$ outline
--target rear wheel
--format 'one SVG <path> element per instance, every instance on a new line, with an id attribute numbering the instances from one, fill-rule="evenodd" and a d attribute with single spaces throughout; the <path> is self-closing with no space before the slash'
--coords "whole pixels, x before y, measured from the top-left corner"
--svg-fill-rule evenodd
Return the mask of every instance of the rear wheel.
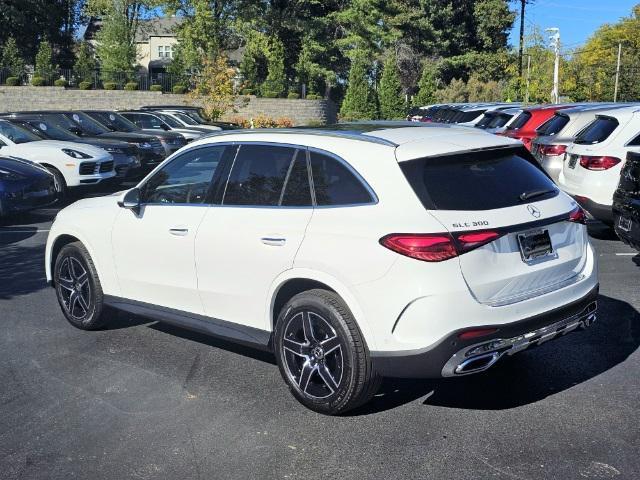
<path id="1" fill-rule="evenodd" d="M 54 269 L 54 281 L 57 297 L 63 313 L 69 322 L 75 327 L 86 330 L 92 330 L 102 327 L 105 323 L 105 317 L 103 313 L 103 294 L 100 282 L 93 262 L 86 248 L 79 241 L 64 246 L 60 251 L 56 259 Z"/>
<path id="2" fill-rule="evenodd" d="M 338 295 L 330 291 L 315 289 L 296 295 L 283 308 L 279 316 L 275 331 L 275 352 L 280 372 L 296 399 L 312 410 L 330 415 L 342 413 L 366 403 L 376 393 L 381 379 L 373 372 L 368 350 L 361 333 L 349 309 Z"/>

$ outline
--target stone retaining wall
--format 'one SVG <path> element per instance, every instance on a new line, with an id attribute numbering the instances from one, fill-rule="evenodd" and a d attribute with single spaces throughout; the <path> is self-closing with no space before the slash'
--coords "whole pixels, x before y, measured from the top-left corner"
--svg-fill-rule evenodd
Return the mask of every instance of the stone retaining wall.
<path id="1" fill-rule="evenodd" d="M 146 91 L 122 91 L 65 89 L 64 87 L 34 87 L 30 86 L 14 87 L 0 86 L 0 112 L 53 109 L 134 109 L 146 105 L 195 105 L 184 95 L 168 94 Z M 261 115 L 276 118 L 286 117 L 293 121 L 295 125 L 335 123 L 337 114 L 336 107 L 333 102 L 326 100 L 271 99 L 250 97 L 239 97 L 236 107 L 237 113 L 229 112 L 225 117 L 226 119 L 240 117 L 249 119 Z"/>

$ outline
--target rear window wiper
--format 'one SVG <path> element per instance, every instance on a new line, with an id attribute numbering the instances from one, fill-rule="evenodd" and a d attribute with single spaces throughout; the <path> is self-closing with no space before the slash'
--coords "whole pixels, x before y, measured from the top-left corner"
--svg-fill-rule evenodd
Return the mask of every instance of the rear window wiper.
<path id="1" fill-rule="evenodd" d="M 549 189 L 545 190 L 534 190 L 526 192 L 520 193 L 519 197 L 521 201 L 525 201 L 541 196 L 552 193 L 554 193 L 558 190 L 554 189 Z"/>

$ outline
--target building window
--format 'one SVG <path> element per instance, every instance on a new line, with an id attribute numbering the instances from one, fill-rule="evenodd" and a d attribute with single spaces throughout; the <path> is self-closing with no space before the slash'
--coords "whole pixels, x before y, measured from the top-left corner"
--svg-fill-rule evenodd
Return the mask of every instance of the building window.
<path id="1" fill-rule="evenodd" d="M 173 52 L 172 47 L 171 45 L 167 45 L 165 46 L 162 45 L 158 46 L 158 57 L 161 58 L 173 58 Z"/>

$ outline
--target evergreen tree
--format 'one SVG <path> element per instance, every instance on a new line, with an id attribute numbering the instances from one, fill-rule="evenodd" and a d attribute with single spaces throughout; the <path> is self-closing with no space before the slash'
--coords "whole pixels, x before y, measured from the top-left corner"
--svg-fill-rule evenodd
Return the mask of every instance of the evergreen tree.
<path id="1" fill-rule="evenodd" d="M 119 75 L 123 72 L 131 72 L 135 66 L 137 56 L 133 33 L 129 27 L 127 18 L 115 7 L 107 11 L 102 18 L 102 25 L 96 36 L 97 43 L 96 52 L 100 60 L 103 80 L 120 80 Z M 116 3 L 121 3 L 123 0 L 117 0 Z"/>
<path id="2" fill-rule="evenodd" d="M 53 52 L 50 44 L 46 39 L 40 42 L 38 51 L 35 60 L 35 75 L 43 78 L 48 82 L 52 81 L 52 77 L 55 72 L 55 68 L 53 64 Z"/>
<path id="3" fill-rule="evenodd" d="M 268 66 L 267 64 L 268 71 L 267 76 L 261 87 L 261 92 L 263 96 L 272 97 L 278 97 L 284 94 L 287 86 L 284 63 L 284 47 L 282 43 L 277 37 L 272 37 L 269 42 L 269 48 L 267 56 Z"/>
<path id="4" fill-rule="evenodd" d="M 267 54 L 269 46 L 267 36 L 261 32 L 253 31 L 247 34 L 248 37 L 243 56 L 240 66 L 240 70 L 244 77 L 249 88 L 256 89 L 265 81 L 268 73 L 268 63 Z"/>
<path id="5" fill-rule="evenodd" d="M 79 44 L 77 56 L 74 66 L 74 73 L 78 83 L 84 81 L 93 82 L 94 78 L 94 73 L 97 66 L 93 54 L 91 46 L 86 42 L 84 41 Z"/>
<path id="6" fill-rule="evenodd" d="M 424 106 L 435 103 L 435 93 L 437 89 L 437 83 L 435 69 L 431 63 L 425 62 L 423 68 L 421 77 L 418 84 L 419 91 L 413 100 L 414 105 L 419 106 Z"/>
<path id="7" fill-rule="evenodd" d="M 24 62 L 21 56 L 14 37 L 10 37 L 7 41 L 2 52 L 0 66 L 8 69 L 11 76 L 19 77 L 24 71 Z"/>
<path id="8" fill-rule="evenodd" d="M 397 66 L 397 57 L 394 53 L 387 56 L 383 66 L 383 70 L 378 94 L 380 107 L 380 116 L 384 119 L 395 119 L 404 118 L 406 111 L 406 103 L 404 99 Z"/>
<path id="9" fill-rule="evenodd" d="M 371 86 L 366 54 L 362 51 L 357 50 L 352 53 L 352 61 L 349 76 L 348 85 L 340 112 L 342 118 L 347 119 L 364 119 L 362 120 L 375 119 L 378 117 L 377 99 L 376 93 Z"/>

